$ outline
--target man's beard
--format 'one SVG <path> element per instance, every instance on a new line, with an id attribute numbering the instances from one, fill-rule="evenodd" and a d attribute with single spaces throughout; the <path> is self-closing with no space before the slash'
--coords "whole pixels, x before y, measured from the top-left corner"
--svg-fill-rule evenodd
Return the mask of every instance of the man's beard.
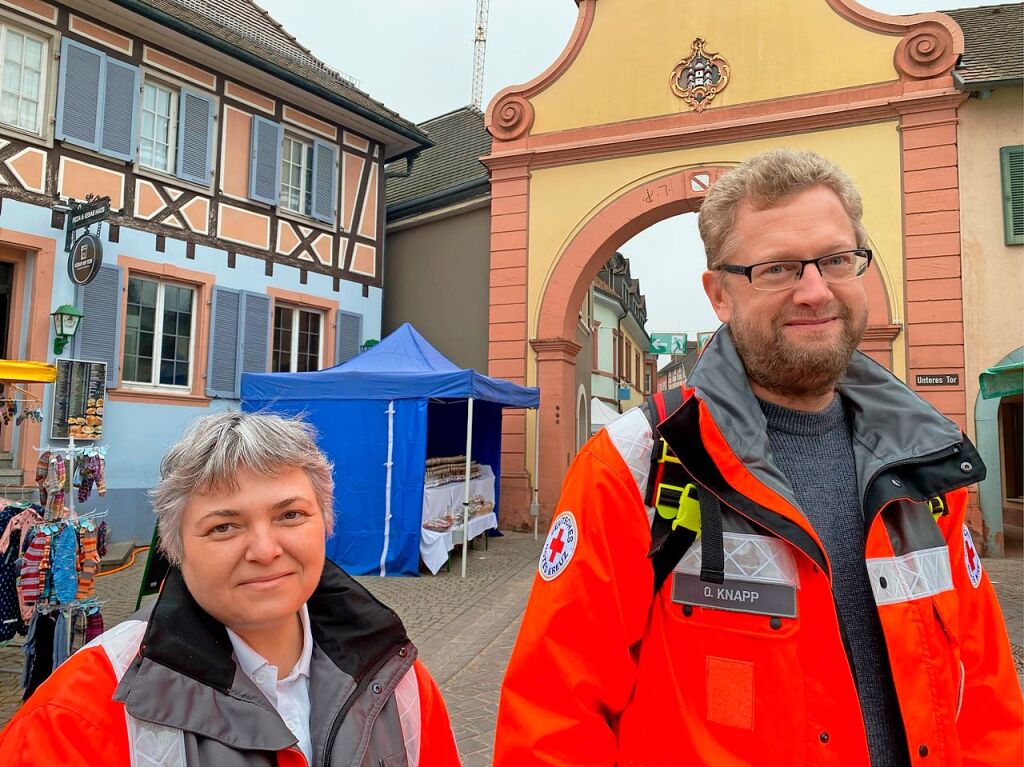
<path id="1" fill-rule="evenodd" d="M 750 379 L 764 389 L 784 396 L 797 398 L 823 395 L 833 390 L 845 371 L 853 352 L 862 339 L 867 323 L 867 306 L 855 314 L 855 310 L 846 304 L 837 303 L 837 319 L 842 323 L 842 332 L 834 345 L 790 343 L 785 337 L 783 327 L 796 317 L 776 317 L 767 331 L 748 323 L 743 315 L 734 316 L 730 328 L 733 341 Z"/>

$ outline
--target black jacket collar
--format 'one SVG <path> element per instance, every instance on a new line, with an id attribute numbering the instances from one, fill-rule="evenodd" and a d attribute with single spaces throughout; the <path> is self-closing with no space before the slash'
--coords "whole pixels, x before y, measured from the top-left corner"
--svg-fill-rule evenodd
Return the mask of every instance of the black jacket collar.
<path id="1" fill-rule="evenodd" d="M 364 588 L 336 565 L 327 560 L 318 585 L 307 603 L 314 642 L 338 668 L 358 680 L 384 655 L 408 641 L 404 626 L 396 614 L 378 601 Z M 221 691 L 228 691 L 234 679 L 236 666 L 232 656 L 232 647 L 225 627 L 201 608 L 189 591 L 179 570 L 171 567 L 152 612 L 139 654 L 145 658 Z"/>

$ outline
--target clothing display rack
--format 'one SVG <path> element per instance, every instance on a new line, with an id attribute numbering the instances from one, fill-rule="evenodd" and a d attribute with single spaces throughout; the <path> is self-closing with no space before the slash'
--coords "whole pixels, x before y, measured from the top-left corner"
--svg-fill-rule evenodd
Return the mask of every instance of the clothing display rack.
<path id="1" fill-rule="evenodd" d="M 75 504 L 76 486 L 80 493 L 79 502 L 87 498 L 95 483 L 101 495 L 105 494 L 102 468 L 107 447 L 103 445 L 76 445 L 73 437 L 65 447 L 35 447 L 41 458 L 37 471 L 40 492 L 39 517 L 31 526 L 15 552 L 0 552 L 5 559 L 16 555 L 16 597 L 18 605 L 17 632 L 26 636 L 21 648 L 25 657 L 21 680 L 26 699 L 69 655 L 103 630 L 101 606 L 106 600 L 96 599 L 94 582 L 105 547 L 107 510 L 79 513 Z M 11 626 L 6 633 L 14 636 Z"/>
<path id="2" fill-rule="evenodd" d="M 59 447 L 33 448 L 42 455 L 46 453 L 59 455 L 65 458 L 69 489 L 66 495 L 65 509 L 71 519 L 75 519 L 74 490 L 73 480 L 75 475 L 76 465 L 76 459 L 79 455 L 86 456 L 96 455 L 105 460 L 108 446 L 104 445 L 76 446 L 74 438 L 70 436 L 68 447 Z"/>

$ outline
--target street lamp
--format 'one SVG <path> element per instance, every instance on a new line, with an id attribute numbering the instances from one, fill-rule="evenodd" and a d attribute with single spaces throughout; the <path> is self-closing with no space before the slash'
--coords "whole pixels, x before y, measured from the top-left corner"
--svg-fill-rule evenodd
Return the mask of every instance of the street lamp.
<path id="1" fill-rule="evenodd" d="M 83 312 L 74 306 L 66 304 L 59 307 L 50 315 L 53 319 L 56 335 L 53 350 L 55 355 L 62 354 L 66 346 L 77 331 L 81 321 L 84 316 Z"/>

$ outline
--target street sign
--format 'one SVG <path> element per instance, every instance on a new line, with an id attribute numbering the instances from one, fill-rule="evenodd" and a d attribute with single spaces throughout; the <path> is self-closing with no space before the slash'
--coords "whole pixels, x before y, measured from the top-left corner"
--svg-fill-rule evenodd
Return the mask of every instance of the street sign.
<path id="1" fill-rule="evenodd" d="M 681 333 L 676 334 L 666 333 L 656 333 L 651 335 L 651 341 L 649 353 L 654 354 L 676 354 L 685 355 L 687 352 L 687 333 Z"/>
<path id="2" fill-rule="evenodd" d="M 619 401 L 630 400 L 630 388 L 627 386 L 619 386 L 617 392 L 617 398 Z"/>
<path id="3" fill-rule="evenodd" d="M 959 385 L 960 380 L 958 373 L 939 373 L 937 374 L 920 374 L 916 375 L 915 382 L 917 386 L 952 386 Z"/>

